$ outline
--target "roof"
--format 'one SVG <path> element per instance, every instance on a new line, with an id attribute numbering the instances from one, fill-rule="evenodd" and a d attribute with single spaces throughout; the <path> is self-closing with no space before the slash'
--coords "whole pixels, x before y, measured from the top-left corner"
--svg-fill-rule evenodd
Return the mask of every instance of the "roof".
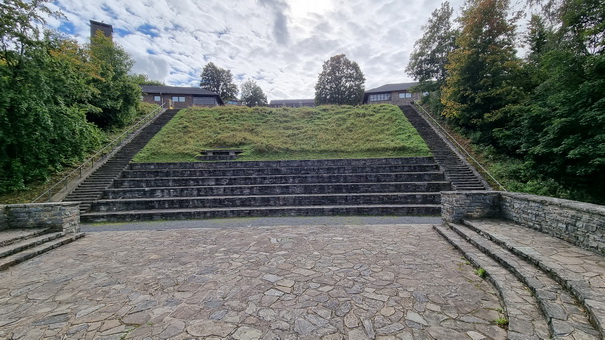
<path id="1" fill-rule="evenodd" d="M 367 94 L 368 93 L 377 93 L 390 92 L 408 90 L 412 87 L 419 84 L 416 82 L 412 82 L 410 83 L 405 83 L 387 84 L 364 92 Z"/>
<path id="2" fill-rule="evenodd" d="M 295 104 L 301 104 L 299 103 L 306 104 L 313 104 L 315 103 L 315 99 L 288 99 L 286 100 L 271 100 L 270 105 L 276 105 Z"/>
<path id="3" fill-rule="evenodd" d="M 220 104 L 223 104 L 223 101 L 217 93 L 203 89 L 199 87 L 183 87 L 163 86 L 141 85 L 142 92 L 150 94 L 163 94 L 186 95 L 209 96 L 213 96 L 217 97 Z"/>

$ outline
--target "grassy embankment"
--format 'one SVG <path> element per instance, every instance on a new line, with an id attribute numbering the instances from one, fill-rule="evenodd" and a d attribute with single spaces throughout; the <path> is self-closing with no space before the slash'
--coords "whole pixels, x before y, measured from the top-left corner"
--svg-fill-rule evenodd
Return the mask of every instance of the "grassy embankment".
<path id="1" fill-rule="evenodd" d="M 323 106 L 312 108 L 251 108 L 243 107 L 191 108 L 180 111 L 151 141 L 134 159 L 135 162 L 186 162 L 197 161 L 195 157 L 200 155 L 203 150 L 221 148 L 238 148 L 244 151 L 237 160 L 282 160 L 305 159 L 355 158 L 405 157 L 412 156 L 429 156 L 430 152 L 426 144 L 407 120 L 398 107 L 391 105 L 367 105 L 358 107 L 346 106 Z"/>

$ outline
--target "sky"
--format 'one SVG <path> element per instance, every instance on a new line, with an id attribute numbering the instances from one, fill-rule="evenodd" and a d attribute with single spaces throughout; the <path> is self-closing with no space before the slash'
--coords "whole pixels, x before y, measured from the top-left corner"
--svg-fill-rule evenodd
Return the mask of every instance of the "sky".
<path id="1" fill-rule="evenodd" d="M 358 63 L 366 79 L 366 90 L 386 84 L 414 81 L 404 72 L 415 42 L 422 36 L 422 29 L 433 11 L 440 6 L 442 0 L 175 0 L 54 0 L 49 7 L 62 12 L 63 18 L 48 18 L 47 25 L 82 43 L 87 43 L 90 35 L 90 19 L 113 25 L 114 40 L 136 61 L 131 72 L 147 74 L 150 79 L 161 81 L 172 86 L 198 86 L 203 67 L 209 62 L 231 71 L 237 86 L 248 79 L 256 81 L 270 100 L 314 98 L 314 87 L 324 62 L 334 55 L 346 54 L 347 58 Z M 458 14 L 464 0 L 450 0 Z"/>

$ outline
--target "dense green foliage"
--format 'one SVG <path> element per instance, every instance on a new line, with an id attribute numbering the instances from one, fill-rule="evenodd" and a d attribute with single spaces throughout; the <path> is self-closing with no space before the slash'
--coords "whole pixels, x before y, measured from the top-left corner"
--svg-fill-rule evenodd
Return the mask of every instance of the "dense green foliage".
<path id="1" fill-rule="evenodd" d="M 318 78 L 318 81 L 315 86 L 315 105 L 322 105 L 331 104 L 340 105 L 360 105 L 363 99 L 365 78 L 360 68 L 357 63 L 346 58 L 347 57 L 343 54 L 332 57 L 323 64 L 323 69 Z"/>
<path id="2" fill-rule="evenodd" d="M 260 106 L 267 106 L 267 98 L 262 89 L 254 80 L 248 80 L 241 84 L 241 100 L 243 104 L 249 107 Z"/>
<path id="3" fill-rule="evenodd" d="M 239 107 L 191 108 L 180 111 L 151 141 L 135 158 L 136 162 L 193 161 L 204 149 L 215 148 L 240 148 L 244 150 L 240 160 L 306 159 L 425 156 L 430 154 L 428 148 L 397 106 L 383 104 L 354 107 L 350 106 L 328 106 L 296 108 Z"/>
<path id="4" fill-rule="evenodd" d="M 514 24 L 515 14 L 510 12 L 508 0 L 469 0 L 459 20 L 461 26 L 455 49 L 449 53 L 445 83 L 441 88 L 442 94 L 443 113 L 451 124 L 468 136 L 498 164 L 497 171 L 514 185 L 509 189 L 601 203 L 605 203 L 605 87 L 605 3 L 597 0 L 553 0 L 545 2 L 542 14 L 531 16 L 525 35 L 517 37 Z M 515 50 L 517 41 L 522 41 L 529 50 L 525 58 L 518 58 Z"/>
<path id="5" fill-rule="evenodd" d="M 214 63 L 210 62 L 203 68 L 201 76 L 200 87 L 204 89 L 218 94 L 224 101 L 236 99 L 238 91 L 237 85 L 233 84 L 233 77 L 231 71 L 229 70 L 217 67 Z"/>
<path id="6" fill-rule="evenodd" d="M 43 21 L 42 15 L 57 15 L 46 8 L 43 1 L 28 2 L 13 0 L 5 0 L 0 5 L 0 87 L 2 95 L 0 99 L 0 193 L 24 189 L 29 183 L 46 179 L 55 172 L 80 160 L 91 150 L 99 146 L 107 135 L 99 127 L 109 130 L 117 125 L 124 125 L 134 118 L 140 90 L 127 76 L 129 65 L 127 56 L 110 42 L 104 44 L 105 55 L 98 53 L 91 47 L 81 47 L 76 42 L 58 37 L 49 31 L 42 35 L 38 28 Z M 86 117 L 100 117 L 103 113 L 105 123 L 97 126 Z M 109 55 L 117 56 L 115 60 L 105 59 Z"/>

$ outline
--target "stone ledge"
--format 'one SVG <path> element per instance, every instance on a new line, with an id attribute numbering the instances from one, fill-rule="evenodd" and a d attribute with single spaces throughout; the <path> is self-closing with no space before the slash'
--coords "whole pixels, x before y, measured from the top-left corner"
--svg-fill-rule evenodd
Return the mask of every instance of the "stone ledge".
<path id="1" fill-rule="evenodd" d="M 80 216 L 78 202 L 55 202 L 51 203 L 21 204 L 0 205 L 0 230 L 4 229 L 27 228 L 40 228 L 38 227 L 50 228 L 67 233 L 75 233 L 79 232 Z"/>

